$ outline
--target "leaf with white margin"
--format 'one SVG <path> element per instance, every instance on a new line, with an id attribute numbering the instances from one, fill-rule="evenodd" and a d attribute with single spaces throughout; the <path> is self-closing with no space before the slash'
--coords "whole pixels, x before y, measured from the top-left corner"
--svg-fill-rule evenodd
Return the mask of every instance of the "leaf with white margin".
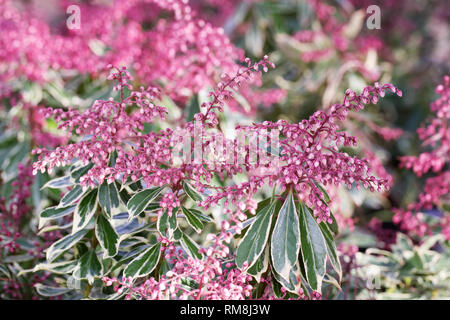
<path id="1" fill-rule="evenodd" d="M 320 292 L 322 281 L 326 271 L 326 266 L 327 248 L 325 240 L 319 227 L 316 221 L 309 211 L 309 209 L 302 203 L 300 206 L 300 228 L 301 248 L 302 258 L 305 268 L 307 280 L 312 289 Z"/>
<path id="2" fill-rule="evenodd" d="M 188 254 L 194 258 L 201 259 L 203 254 L 199 253 L 199 247 L 196 242 L 191 239 L 190 237 L 183 233 L 180 240 L 180 243 L 182 247 Z"/>
<path id="3" fill-rule="evenodd" d="M 291 270 L 296 264 L 300 248 L 299 218 L 295 208 L 295 205 L 292 193 L 290 192 L 279 212 L 277 220 L 272 234 L 271 243 L 271 255 L 274 268 L 278 275 L 288 282 L 289 282 Z"/>
<path id="4" fill-rule="evenodd" d="M 103 266 L 98 259 L 95 250 L 86 251 L 80 259 L 78 264 L 73 272 L 73 277 L 80 280 L 85 279 L 87 280 L 89 284 L 93 284 L 95 278 L 99 278 L 102 274 L 103 270 Z"/>
<path id="5" fill-rule="evenodd" d="M 201 232 L 203 228 L 203 224 L 201 220 L 193 213 L 189 209 L 182 206 L 182 210 L 185 216 L 187 221 L 192 228 L 198 233 L 202 233 Z"/>
<path id="6" fill-rule="evenodd" d="M 156 188 L 146 189 L 134 195 L 127 203 L 127 207 L 129 214 L 128 220 L 131 220 L 138 216 L 151 202 L 155 200 L 155 199 L 161 192 L 165 188 L 161 187 L 154 187 Z"/>
<path id="7" fill-rule="evenodd" d="M 78 261 L 74 260 L 69 260 L 71 261 L 65 261 L 53 263 L 41 263 L 37 265 L 32 269 L 27 270 L 23 270 L 19 272 L 18 276 L 31 272 L 46 271 L 48 271 L 55 274 L 67 274 L 72 272 L 76 266 Z"/>
<path id="8" fill-rule="evenodd" d="M 40 213 L 39 221 L 39 225 L 38 228 L 40 229 L 44 226 L 47 221 L 57 219 L 65 216 L 75 211 L 75 205 L 70 205 L 72 206 L 62 207 L 51 207 L 47 208 Z"/>
<path id="9" fill-rule="evenodd" d="M 178 207 L 174 209 L 173 210 L 171 216 L 169 216 L 167 208 L 161 215 L 159 215 L 157 222 L 157 228 L 159 232 L 163 235 L 166 235 L 171 240 L 173 236 L 175 231 L 176 230 L 178 225 L 177 220 L 177 212 L 179 209 Z"/>
<path id="10" fill-rule="evenodd" d="M 77 232 L 78 233 L 68 235 L 64 237 L 56 242 L 53 243 L 47 250 L 46 255 L 47 261 L 51 262 L 52 261 L 56 258 L 62 253 L 69 249 L 82 239 L 86 234 L 89 230 L 81 230 Z"/>
<path id="11" fill-rule="evenodd" d="M 198 202 L 203 200 L 203 196 L 195 189 L 188 183 L 184 182 L 183 183 L 183 188 L 186 193 L 193 201 Z"/>
<path id="12" fill-rule="evenodd" d="M 258 283 L 260 282 L 262 274 L 267 270 L 269 263 L 270 257 L 270 253 L 269 246 L 266 246 L 265 250 L 264 250 L 263 254 L 261 254 L 257 260 L 253 265 L 253 266 L 248 269 L 248 273 L 254 277 Z"/>
<path id="13" fill-rule="evenodd" d="M 124 271 L 124 277 L 130 277 L 134 278 L 141 277 L 145 276 L 151 273 L 155 268 L 159 261 L 160 257 L 160 253 L 161 243 L 157 243 L 146 250 L 137 257 L 130 262 Z"/>
<path id="14" fill-rule="evenodd" d="M 331 264 L 338 275 L 339 277 L 339 281 L 341 281 L 342 277 L 342 269 L 335 242 L 333 236 L 333 235 L 327 223 L 322 221 L 319 225 L 319 226 L 321 230 L 327 246 L 328 257 L 329 257 Z"/>
<path id="15" fill-rule="evenodd" d="M 73 221 L 72 233 L 75 233 L 80 230 L 86 227 L 94 215 L 97 208 L 98 199 L 97 198 L 97 189 L 93 189 L 83 196 L 76 206 Z"/>
<path id="16" fill-rule="evenodd" d="M 67 176 L 56 178 L 49 181 L 41 188 L 41 190 L 47 188 L 59 189 L 72 186 L 73 184 L 72 180 L 70 175 L 67 175 Z"/>
<path id="17" fill-rule="evenodd" d="M 45 285 L 38 283 L 34 285 L 35 288 L 38 293 L 39 294 L 46 297 L 53 297 L 61 295 L 69 292 L 73 290 L 69 288 L 54 287 Z"/>
<path id="18" fill-rule="evenodd" d="M 110 223 L 103 215 L 99 215 L 97 218 L 95 230 L 95 234 L 98 241 L 103 250 L 104 250 L 103 259 L 116 256 L 118 251 L 119 245 L 119 236 Z"/>
<path id="19" fill-rule="evenodd" d="M 106 180 L 100 185 L 98 192 L 98 198 L 99 204 L 106 213 L 110 216 L 112 216 L 114 212 L 118 210 L 120 204 L 119 195 L 115 182 L 108 184 Z"/>
<path id="20" fill-rule="evenodd" d="M 58 207 L 65 207 L 72 204 L 73 203 L 79 199 L 83 194 L 83 188 L 80 186 L 82 185 L 77 185 L 65 194 L 63 198 L 62 198 Z"/>
<path id="21" fill-rule="evenodd" d="M 251 267 L 256 261 L 262 253 L 267 242 L 268 241 L 273 214 L 276 206 L 274 202 L 263 208 L 257 213 L 254 221 L 239 244 L 236 254 L 236 264 L 239 269 L 242 269 L 244 262 L 248 262 L 248 267 Z"/>

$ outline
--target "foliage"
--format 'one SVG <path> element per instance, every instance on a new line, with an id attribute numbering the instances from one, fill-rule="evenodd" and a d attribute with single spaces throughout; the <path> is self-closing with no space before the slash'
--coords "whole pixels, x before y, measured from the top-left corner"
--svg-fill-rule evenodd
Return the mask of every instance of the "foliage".
<path id="1" fill-rule="evenodd" d="M 33 1 L 0 0 L 0 279 L 0 299 L 437 299 L 450 297 L 448 278 L 449 239 L 448 112 L 449 79 L 448 50 L 448 12 L 445 1 L 411 1 L 223 0 L 115 0 L 108 3 L 77 1 L 82 18 L 80 29 L 68 29 L 65 0 L 36 5 Z M 368 5 L 381 6 L 381 29 L 371 30 L 366 27 Z"/>
<path id="2" fill-rule="evenodd" d="M 347 262 L 343 264 L 351 267 L 343 282 L 343 291 L 331 290 L 331 294 L 336 299 L 382 299 L 386 300 L 413 299 L 447 299 L 450 288 L 450 277 L 448 267 L 449 259 L 448 244 L 441 234 L 430 237 L 420 245 L 414 245 L 408 237 L 400 233 L 389 251 L 375 248 L 367 249 L 364 253 L 347 250 L 345 255 Z"/>

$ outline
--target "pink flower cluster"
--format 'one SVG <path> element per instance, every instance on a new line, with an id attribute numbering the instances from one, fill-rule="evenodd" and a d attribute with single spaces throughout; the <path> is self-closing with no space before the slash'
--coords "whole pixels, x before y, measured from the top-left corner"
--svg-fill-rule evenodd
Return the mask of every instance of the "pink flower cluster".
<path id="1" fill-rule="evenodd" d="M 235 47 L 221 29 L 200 18 L 187 1 L 181 0 L 170 1 L 140 0 L 121 1 L 115 0 L 110 5 L 79 3 L 82 24 L 79 29 L 69 30 L 66 26 L 65 10 L 71 3 L 67 1 L 58 1 L 54 9 L 61 13 L 57 21 L 52 21 L 52 27 L 42 19 L 33 7 L 24 3 L 15 3 L 10 0 L 0 0 L 0 28 L 4 31 L 0 35 L 0 59 L 2 67 L 1 83 L 16 77 L 42 82 L 50 81 L 48 70 L 72 70 L 97 76 L 108 64 L 121 65 L 131 65 L 142 83 L 162 84 L 166 93 L 175 99 L 184 101 L 190 96 L 206 86 L 212 86 L 222 72 L 235 72 L 238 67 L 235 61 L 243 58 L 243 51 Z M 143 28 L 147 24 L 152 24 L 152 29 Z"/>
<path id="2" fill-rule="evenodd" d="M 436 115 L 428 123 L 417 130 L 419 137 L 423 142 L 422 145 L 429 150 L 422 153 L 418 156 L 407 156 L 401 157 L 401 165 L 414 171 L 419 177 L 432 171 L 435 175 L 426 179 L 423 192 L 418 197 L 418 201 L 409 205 L 407 210 L 395 209 L 394 222 L 399 224 L 405 230 L 419 236 L 432 233 L 433 226 L 429 225 L 425 222 L 425 217 L 424 210 L 430 210 L 434 208 L 442 208 L 444 216 L 441 218 L 440 225 L 448 240 L 450 236 L 448 230 L 448 207 L 446 210 L 443 205 L 448 204 L 450 200 L 449 196 L 450 192 L 450 172 L 449 170 L 450 148 L 450 76 L 444 76 L 444 83 L 440 85 L 436 88 L 436 93 L 441 96 L 431 104 L 431 111 Z"/>
<path id="3" fill-rule="evenodd" d="M 232 175 L 242 170 L 237 163 L 218 165 L 208 171 L 201 163 L 185 163 L 180 166 L 174 166 L 172 159 L 172 148 L 175 142 L 174 134 L 175 130 L 168 129 L 143 134 L 144 123 L 151 123 L 157 117 L 163 120 L 168 109 L 155 105 L 152 101 L 159 96 L 159 91 L 152 87 L 134 92 L 128 81 L 132 78 L 126 69 L 116 69 L 109 78 L 120 83 L 114 88 L 120 92 L 120 102 L 112 99 L 96 101 L 92 107 L 81 113 L 77 110 L 47 109 L 46 116 L 52 116 L 60 123 L 59 128 L 67 131 L 70 138 L 72 133 L 85 138 L 75 143 L 58 147 L 54 150 L 36 149 L 32 151 L 39 155 L 39 160 L 33 164 L 35 174 L 38 170 L 42 172 L 49 171 L 56 167 L 70 164 L 73 160 L 78 160 L 86 164 L 92 161 L 93 167 L 79 180 L 82 185 L 94 186 L 105 179 L 111 182 L 118 178 L 124 183 L 129 176 L 134 181 L 142 178 L 148 185 L 171 185 L 174 195 L 173 200 L 177 200 L 175 194 L 181 188 L 181 180 L 188 179 L 198 182 L 202 179 L 209 181 L 215 173 L 222 174 L 222 170 Z M 224 74 L 216 92 L 211 92 L 212 101 L 203 105 L 205 112 L 196 114 L 195 118 L 203 131 L 208 127 L 214 127 L 219 123 L 215 110 L 223 111 L 224 101 L 232 95 L 227 87 L 238 88 L 244 80 L 250 79 L 251 73 L 257 71 L 261 66 L 266 72 L 271 63 L 266 58 L 252 65 L 247 59 L 248 66 L 239 70 L 233 78 Z M 195 131 L 195 124 L 191 122 L 184 125 L 189 134 Z M 109 162 L 112 152 L 118 152 L 114 166 L 110 166 Z M 129 98 L 124 96 L 124 87 L 131 91 Z M 202 141 L 202 149 L 206 149 L 209 141 Z"/>
<path id="4" fill-rule="evenodd" d="M 160 201 L 160 207 L 162 208 L 158 213 L 161 215 L 163 212 L 163 210 L 167 209 L 168 211 L 169 216 L 172 216 L 172 213 L 175 208 L 180 207 L 180 202 L 178 198 L 174 193 L 170 191 L 164 195 Z"/>
<path id="5" fill-rule="evenodd" d="M 203 203 L 207 207 L 213 205 L 223 198 L 234 202 L 244 198 L 250 198 L 267 180 L 270 185 L 276 184 L 280 186 L 282 190 L 293 188 L 299 193 L 300 200 L 305 202 L 308 206 L 314 209 L 314 214 L 318 220 L 331 222 L 329 209 L 325 203 L 324 196 L 315 183 L 334 186 L 347 185 L 350 190 L 354 184 L 357 189 L 360 185 L 373 191 L 379 191 L 390 188 L 386 179 L 378 179 L 371 175 L 367 160 L 361 160 L 338 150 L 340 146 L 356 146 L 356 138 L 340 130 L 338 123 L 344 120 L 349 112 L 363 109 L 365 104 L 378 102 L 378 97 L 385 95 L 385 89 L 401 95 L 401 91 L 390 84 L 380 85 L 376 83 L 375 87 L 366 87 L 360 95 L 347 89 L 343 103 L 331 106 L 329 112 L 317 111 L 308 120 L 304 120 L 297 124 L 290 124 L 283 120 L 272 122 L 267 121 L 261 124 L 239 127 L 242 130 L 264 132 L 278 129 L 284 138 L 280 140 L 280 164 L 275 173 L 253 175 L 249 177 L 249 181 L 237 186 L 225 187 L 223 191 L 207 198 Z M 247 167 L 247 171 L 255 170 L 255 165 Z"/>
<path id="6" fill-rule="evenodd" d="M 153 87 L 141 87 L 139 91 L 133 91 L 131 86 L 128 82 L 132 77 L 125 68 L 120 69 L 109 67 L 116 70 L 108 78 L 119 81 L 114 90 L 120 91 L 120 100 L 97 100 L 92 107 L 81 114 L 78 110 L 46 109 L 46 117 L 52 116 L 60 123 L 59 128 L 67 131 L 69 138 L 73 132 L 80 136 L 91 137 L 75 144 L 71 144 L 63 147 L 59 146 L 55 150 L 35 149 L 34 153 L 40 154 L 40 161 L 34 163 L 35 174 L 39 168 L 44 173 L 46 166 L 50 172 L 55 166 L 61 166 L 69 164 L 75 158 L 86 163 L 92 161 L 95 165 L 88 174 L 82 177 L 81 184 L 94 186 L 96 181 L 102 181 L 107 178 L 111 181 L 123 174 L 124 182 L 127 177 L 132 175 L 132 168 L 136 165 L 142 166 L 151 165 L 151 161 L 135 161 L 134 150 L 139 147 L 140 139 L 145 122 L 150 123 L 157 117 L 163 119 L 168 109 L 155 105 L 152 101 L 159 96 L 159 90 Z M 110 155 L 113 151 L 117 151 L 118 156 L 114 168 L 108 166 Z M 160 145 L 164 155 L 163 141 L 159 141 L 151 147 L 159 149 Z M 124 98 L 124 87 L 132 91 L 128 97 Z M 134 107 L 136 111 L 128 115 L 127 110 Z M 146 137 L 152 142 L 155 137 L 151 134 Z M 150 149 L 146 149 L 148 157 L 153 156 Z M 164 131 L 160 136 L 165 137 Z"/>
<path id="7" fill-rule="evenodd" d="M 170 24 L 165 20 L 161 20 L 153 30 L 146 32 L 146 40 L 142 48 L 142 53 L 133 65 L 137 75 L 144 83 L 151 83 L 162 82 L 165 90 L 172 98 L 182 101 L 207 86 L 212 86 L 222 72 L 234 73 L 238 67 L 234 61 L 243 59 L 243 52 L 232 45 L 229 39 L 224 33 L 223 29 L 214 27 L 204 20 L 189 19 L 184 15 Z"/>

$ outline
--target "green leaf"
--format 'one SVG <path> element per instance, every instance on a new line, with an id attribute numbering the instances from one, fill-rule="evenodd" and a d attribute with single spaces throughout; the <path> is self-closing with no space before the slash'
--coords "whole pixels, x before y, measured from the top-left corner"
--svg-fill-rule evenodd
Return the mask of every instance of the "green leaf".
<path id="1" fill-rule="evenodd" d="M 85 195 L 81 198 L 76 207 L 73 220 L 73 224 L 72 233 L 74 233 L 86 227 L 95 213 L 97 208 L 97 189 L 95 189 L 90 191 Z"/>
<path id="2" fill-rule="evenodd" d="M 181 228 L 177 228 L 174 232 L 173 235 L 173 239 L 176 241 L 180 241 L 180 240 L 182 237 L 184 233 L 179 229 Z"/>
<path id="3" fill-rule="evenodd" d="M 315 186 L 320 190 L 323 195 L 324 200 L 321 201 L 325 203 L 325 205 L 328 205 L 329 204 L 331 200 L 329 195 L 323 186 L 318 183 L 319 182 L 314 181 Z M 330 216 L 332 220 L 332 224 L 328 224 L 330 230 L 336 235 L 339 233 L 339 230 L 337 222 L 333 214 L 330 211 Z"/>
<path id="4" fill-rule="evenodd" d="M 32 270 L 32 272 L 44 271 L 48 271 L 52 273 L 59 274 L 64 274 L 71 273 L 75 268 L 77 264 L 77 260 L 70 260 L 72 261 L 67 261 L 52 263 L 41 263 L 35 266 Z"/>
<path id="5" fill-rule="evenodd" d="M 4 132 L 5 128 L 2 124 L 1 128 L 2 132 L 0 135 L 0 149 L 4 149 L 9 148 L 14 145 L 17 144 L 17 136 L 11 132 Z"/>
<path id="6" fill-rule="evenodd" d="M 281 298 L 286 294 L 281 291 L 282 285 L 275 279 L 273 279 L 272 282 L 272 289 L 276 298 L 280 299 Z"/>
<path id="7" fill-rule="evenodd" d="M 312 289 L 320 292 L 321 288 L 321 283 L 326 271 L 326 264 L 327 250 L 325 240 L 319 227 L 316 221 L 309 211 L 309 209 L 302 203 L 300 206 L 300 226 L 301 248 L 302 258 L 306 273 L 307 280 Z"/>
<path id="8" fill-rule="evenodd" d="M 141 180 L 133 181 L 134 180 L 130 178 L 132 177 L 128 177 L 126 181 L 121 187 L 122 189 L 124 188 L 133 193 L 143 189 L 144 188 L 141 182 Z"/>
<path id="9" fill-rule="evenodd" d="M 274 270 L 273 271 L 272 273 L 277 282 L 278 282 L 287 290 L 292 293 L 297 293 L 299 288 L 301 284 L 298 279 L 300 278 L 300 269 L 298 261 L 296 261 L 296 262 L 292 268 L 290 268 L 289 273 L 289 279 L 288 281 L 286 280 Z M 272 262 L 272 269 L 273 267 L 273 260 Z"/>
<path id="10" fill-rule="evenodd" d="M 110 155 L 110 157 L 108 163 L 108 167 L 114 167 L 116 165 L 116 161 L 118 156 L 117 150 L 114 150 Z"/>
<path id="11" fill-rule="evenodd" d="M 295 209 L 295 205 L 292 193 L 289 194 L 280 210 L 273 232 L 271 240 L 271 254 L 274 270 L 285 280 L 289 282 L 291 269 L 296 263 L 300 248 L 299 219 Z"/>
<path id="12" fill-rule="evenodd" d="M 119 237 L 118 235 L 110 223 L 103 215 L 98 215 L 95 230 L 95 234 L 98 241 L 104 251 L 103 260 L 109 257 L 113 257 L 117 255 L 119 244 Z"/>
<path id="13" fill-rule="evenodd" d="M 265 37 L 266 33 L 265 31 L 260 29 L 261 25 L 262 24 L 257 24 L 255 23 L 250 26 L 245 34 L 245 42 L 246 48 L 252 52 L 250 53 L 254 56 L 259 57 L 263 55 L 263 49 L 265 41 Z"/>
<path id="14" fill-rule="evenodd" d="M 189 101 L 186 110 L 185 108 L 187 114 L 186 117 L 186 121 L 193 121 L 194 117 L 194 115 L 200 112 L 200 105 L 199 101 L 198 96 L 197 94 L 194 94 Z"/>
<path id="15" fill-rule="evenodd" d="M 116 187 L 119 191 L 119 195 L 121 200 L 126 205 L 131 198 L 131 197 L 125 188 L 121 189 L 118 187 L 121 185 L 116 182 Z"/>
<path id="16" fill-rule="evenodd" d="M 73 184 L 72 180 L 71 182 L 71 178 L 68 174 L 68 176 L 61 177 L 53 179 L 47 182 L 41 189 L 50 188 L 59 189 L 72 186 Z"/>
<path id="17" fill-rule="evenodd" d="M 157 223 L 157 228 L 159 232 L 163 235 L 167 235 L 170 240 L 173 237 L 174 233 L 177 228 L 177 214 L 178 208 L 174 208 L 171 216 L 169 216 L 167 208 L 158 218 Z"/>
<path id="18" fill-rule="evenodd" d="M 337 288 L 338 290 L 342 292 L 342 289 L 339 284 L 338 280 L 335 279 L 335 278 L 328 274 L 325 274 L 325 276 L 322 281 L 330 284 Z"/>
<path id="19" fill-rule="evenodd" d="M 38 171 L 34 179 L 33 183 L 31 187 L 31 198 L 33 206 L 36 212 L 41 212 L 42 210 L 43 198 L 44 198 L 42 193 L 40 189 L 40 186 L 44 184 L 44 174 L 43 174 L 39 171 Z"/>
<path id="20" fill-rule="evenodd" d="M 140 219 L 133 219 L 132 221 L 128 221 L 128 219 L 125 223 L 118 225 L 116 225 L 116 231 L 120 237 L 128 237 L 136 233 L 138 233 L 145 230 L 150 230 L 154 229 L 155 225 L 154 221 L 150 223 L 141 222 L 137 221 Z"/>
<path id="21" fill-rule="evenodd" d="M 88 163 L 90 164 L 84 166 L 80 165 L 73 166 L 70 171 L 70 174 L 72 178 L 77 183 L 79 183 L 80 178 L 86 174 L 93 166 L 93 164 L 92 163 Z"/>
<path id="22" fill-rule="evenodd" d="M 49 297 L 53 297 L 61 295 L 69 292 L 73 290 L 68 288 L 55 287 L 44 285 L 40 283 L 38 283 L 34 285 L 34 286 L 37 292 L 42 296 Z"/>
<path id="23" fill-rule="evenodd" d="M 272 219 L 275 208 L 275 202 L 268 205 L 259 212 L 256 213 L 256 217 L 254 221 L 239 244 L 236 254 L 236 264 L 239 269 L 242 269 L 244 262 L 248 262 L 248 267 L 251 267 L 257 260 L 262 253 L 267 242 L 268 241 Z"/>
<path id="24" fill-rule="evenodd" d="M 98 198 L 99 204 L 104 211 L 111 217 L 114 211 L 118 210 L 120 202 L 119 199 L 119 195 L 118 191 L 114 182 L 108 184 L 105 180 L 100 186 L 98 192 Z"/>
<path id="25" fill-rule="evenodd" d="M 11 276 L 10 272 L 6 266 L 6 265 L 1 264 L 0 267 L 0 274 L 4 274 L 4 276 L 6 276 L 9 280 L 11 277 Z"/>
<path id="26" fill-rule="evenodd" d="M 327 192 L 323 187 L 323 186 L 318 183 L 319 182 L 314 181 L 315 186 L 322 192 L 324 199 L 327 205 L 330 201 L 330 198 L 328 193 Z"/>
<path id="27" fill-rule="evenodd" d="M 159 261 L 160 257 L 160 252 L 161 244 L 157 243 L 151 247 L 146 250 L 128 264 L 124 271 L 124 277 L 130 277 L 134 278 L 141 277 L 145 276 L 151 273 L 155 268 Z"/>
<path id="28" fill-rule="evenodd" d="M 147 189 L 140 192 L 136 194 L 128 201 L 127 206 L 129 214 L 128 220 L 131 220 L 136 217 L 159 195 L 163 189 L 163 187 L 157 187 L 155 188 Z"/>
<path id="29" fill-rule="evenodd" d="M 82 239 L 86 234 L 89 230 L 81 230 L 74 234 L 68 235 L 54 243 L 48 248 L 46 253 L 46 257 L 49 262 L 51 262 L 60 255 L 60 254 L 69 249 Z"/>
<path id="30" fill-rule="evenodd" d="M 79 199 L 82 196 L 83 192 L 83 188 L 79 185 L 77 185 L 65 194 L 63 198 L 62 198 L 58 207 L 65 207 L 73 203 Z"/>
<path id="31" fill-rule="evenodd" d="M 198 218 L 200 220 L 207 223 L 212 222 L 213 222 L 213 219 L 211 217 L 204 214 L 199 210 L 194 208 L 190 208 L 189 210 L 191 214 L 192 214 Z"/>
<path id="32" fill-rule="evenodd" d="M 148 212 L 152 212 L 159 211 L 161 208 L 159 203 L 150 203 L 145 209 L 144 211 Z"/>
<path id="33" fill-rule="evenodd" d="M 200 233 L 204 227 L 202 221 L 194 214 L 188 209 L 183 206 L 182 205 L 182 210 L 190 226 L 198 233 Z"/>
<path id="34" fill-rule="evenodd" d="M 81 257 L 77 266 L 73 273 L 73 275 L 75 278 L 80 280 L 85 279 L 87 280 L 89 284 L 93 284 L 94 280 L 102 275 L 103 269 L 102 265 L 98 259 L 95 250 L 89 250 Z"/>
<path id="35" fill-rule="evenodd" d="M 12 263 L 23 262 L 28 261 L 34 259 L 34 256 L 29 254 L 21 254 L 17 255 L 10 255 L 6 256 L 3 260 L 3 262 L 8 263 Z"/>
<path id="36" fill-rule="evenodd" d="M 189 184 L 185 182 L 183 182 L 183 188 L 186 193 L 193 201 L 198 202 L 203 200 L 203 196 Z"/>
<path id="37" fill-rule="evenodd" d="M 327 247 L 328 256 L 332 265 L 334 269 L 337 273 L 339 277 L 339 281 L 341 281 L 342 277 L 342 269 L 333 235 L 327 223 L 322 221 L 319 225 L 326 243 Z"/>
<path id="38" fill-rule="evenodd" d="M 248 269 L 248 273 L 254 277 L 259 284 L 262 274 L 267 270 L 269 263 L 270 257 L 270 253 L 269 246 L 266 246 L 265 250 L 264 251 L 259 257 L 253 265 Z"/>
<path id="39" fill-rule="evenodd" d="M 183 233 L 181 238 L 180 243 L 182 247 L 188 254 L 194 258 L 200 259 L 202 258 L 202 254 L 199 253 L 199 247 L 190 237 Z"/>
<path id="40" fill-rule="evenodd" d="M 22 142 L 18 142 L 13 148 L 9 150 L 5 160 L 0 168 L 0 170 L 4 171 L 4 177 L 3 177 L 5 181 L 16 176 L 17 174 L 17 168 L 19 163 L 25 161 L 29 155 L 29 150 L 30 146 L 28 141 L 24 141 Z"/>
<path id="41" fill-rule="evenodd" d="M 123 257 L 121 257 L 119 261 L 115 262 L 115 263 L 108 271 L 108 272 L 112 272 L 120 267 L 125 263 L 129 262 L 130 261 L 141 253 L 151 247 L 148 245 L 142 245 L 138 247 L 133 249 L 125 254 Z"/>
<path id="42" fill-rule="evenodd" d="M 44 225 L 46 221 L 60 218 L 72 213 L 75 209 L 75 205 L 70 205 L 72 206 L 62 207 L 61 208 L 55 207 L 51 207 L 47 208 L 40 213 L 39 226 L 39 230 Z"/>
<path id="43" fill-rule="evenodd" d="M 72 104 L 72 98 L 68 93 L 68 91 L 64 89 L 64 84 L 60 81 L 53 81 L 44 85 L 44 89 L 48 94 L 48 96 L 55 100 L 58 105 L 61 105 L 67 107 Z"/>
<path id="44" fill-rule="evenodd" d="M 336 220 L 332 212 L 330 212 L 330 216 L 332 220 L 332 223 L 328 225 L 330 229 L 334 234 L 334 235 L 338 235 L 339 233 L 339 228 Z"/>

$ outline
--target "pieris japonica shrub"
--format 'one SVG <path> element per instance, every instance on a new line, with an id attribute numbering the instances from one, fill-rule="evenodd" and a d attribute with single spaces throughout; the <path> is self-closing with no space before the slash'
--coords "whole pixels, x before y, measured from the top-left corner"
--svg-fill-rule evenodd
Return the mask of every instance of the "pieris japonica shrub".
<path id="1" fill-rule="evenodd" d="M 67 175 L 50 180 L 45 187 L 68 190 L 57 206 L 46 208 L 40 215 L 40 224 L 65 224 L 66 234 L 46 250 L 47 261 L 34 267 L 65 275 L 66 288 L 81 290 L 86 297 L 104 296 L 110 290 L 112 298 L 169 299 L 319 298 L 323 281 L 339 282 L 330 274 L 332 269 L 339 280 L 342 272 L 334 240 L 338 230 L 337 223 L 329 208 L 328 186 L 363 187 L 373 191 L 381 191 L 389 186 L 387 181 L 371 175 L 367 160 L 354 157 L 340 150 L 341 146 L 353 147 L 357 140 L 340 129 L 339 124 L 350 111 L 360 111 L 366 104 L 374 103 L 388 91 L 401 93 L 391 84 L 368 86 L 359 94 L 347 89 L 343 102 L 330 107 L 328 112 L 319 111 L 299 123 L 291 124 L 286 121 L 268 122 L 237 126 L 236 130 L 244 133 L 244 138 L 229 139 L 221 129 L 218 115 L 234 91 L 256 73 L 274 66 L 266 57 L 255 64 L 246 58 L 246 65 L 233 75 L 223 74 L 222 79 L 192 121 L 176 127 L 156 130 L 146 130 L 145 125 L 165 121 L 168 109 L 155 103 L 160 92 L 154 87 L 134 89 L 130 83 L 131 75 L 126 69 L 111 66 L 110 80 L 116 81 L 117 99 L 97 100 L 87 111 L 47 109 L 46 116 L 54 118 L 73 140 L 70 144 L 52 149 L 34 149 L 39 158 L 33 165 L 34 173 L 52 171 L 58 167 L 69 166 Z M 174 162 L 180 150 L 180 130 L 189 137 L 181 163 Z M 244 182 L 235 182 L 239 174 L 244 176 Z M 217 216 L 209 216 L 212 208 Z"/>
<path id="2" fill-rule="evenodd" d="M 365 10 L 370 1 L 272 1 L 198 0 L 26 1 L 0 0 L 0 255 L 0 299 L 320 299 L 427 298 L 448 296 L 448 129 L 448 77 L 437 90 L 441 97 L 431 105 L 432 122 L 417 131 L 426 149 L 419 157 L 409 141 L 430 100 L 428 90 L 445 67 L 445 47 L 439 27 L 446 18 L 445 1 L 434 1 L 430 8 L 419 1 L 375 1 L 382 9 L 382 29 L 367 30 Z M 79 9 L 81 25 L 69 29 L 66 8 L 74 3 Z M 399 167 L 411 168 L 417 175 L 425 175 L 424 191 L 415 202 L 415 177 Z M 404 89 L 407 98 L 385 97 L 386 93 L 403 94 L 391 82 Z"/>

